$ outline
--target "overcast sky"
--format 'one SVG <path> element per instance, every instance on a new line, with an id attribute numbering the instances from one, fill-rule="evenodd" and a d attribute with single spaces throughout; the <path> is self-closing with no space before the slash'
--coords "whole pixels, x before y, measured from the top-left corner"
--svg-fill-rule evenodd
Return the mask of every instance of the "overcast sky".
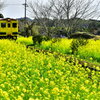
<path id="1" fill-rule="evenodd" d="M 24 17 L 24 5 L 23 5 L 25 2 L 25 0 L 0 0 L 0 1 L 4 1 L 5 3 L 4 2 L 5 6 L 0 12 L 1 13 L 3 14 L 5 18 L 8 17 L 13 18 L 17 18 Z M 31 17 L 31 16 L 27 11 L 27 17 Z M 35 0 L 27 0 L 27 2 L 32 1 L 37 1 Z M 38 0 L 40 1 L 44 1 L 44 2 L 48 0 Z M 100 0 L 95 0 L 96 2 Z"/>
<path id="2" fill-rule="evenodd" d="M 23 17 L 24 17 L 24 5 L 23 5 L 25 2 L 25 0 L 1 0 L 5 2 L 4 4 L 5 6 L 4 7 L 0 12 L 1 13 L 5 16 L 4 17 L 18 18 Z M 28 1 L 30 0 L 26 0 Z M 28 15 L 28 17 L 29 17 L 29 16 Z"/>

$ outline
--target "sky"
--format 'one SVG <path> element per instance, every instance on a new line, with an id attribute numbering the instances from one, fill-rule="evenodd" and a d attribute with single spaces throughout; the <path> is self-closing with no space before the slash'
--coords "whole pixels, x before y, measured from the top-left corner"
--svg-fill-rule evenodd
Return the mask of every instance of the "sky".
<path id="1" fill-rule="evenodd" d="M 6 19 L 8 17 L 13 18 L 20 18 L 25 16 L 24 12 L 25 12 L 23 3 L 24 5 L 25 1 L 26 0 L 0 0 L 0 1 L 4 1 L 4 6 L 2 10 L 0 10 L 0 13 L 2 13 Z M 27 17 L 30 17 L 31 19 L 31 16 L 28 12 L 27 10 Z M 37 1 L 35 0 L 27 0 L 27 2 L 32 1 Z M 48 0 L 38 0 L 40 1 L 44 1 L 44 2 Z M 95 0 L 96 2 L 100 0 Z"/>
<path id="2" fill-rule="evenodd" d="M 24 11 L 24 5 L 23 5 L 25 2 L 25 0 L 1 0 L 5 2 L 4 5 L 3 9 L 0 11 L 0 13 L 2 13 L 6 19 L 8 17 L 13 18 L 17 18 L 24 17 L 24 13 L 25 9 Z M 28 1 L 30 0 L 26 0 Z M 30 17 L 29 15 L 28 17 Z"/>

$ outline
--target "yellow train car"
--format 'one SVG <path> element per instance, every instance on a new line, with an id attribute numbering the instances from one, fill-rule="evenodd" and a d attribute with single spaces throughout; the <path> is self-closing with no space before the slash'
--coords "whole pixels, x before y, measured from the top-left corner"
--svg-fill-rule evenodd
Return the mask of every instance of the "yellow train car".
<path id="1" fill-rule="evenodd" d="M 17 39 L 18 33 L 19 33 L 18 30 L 18 20 L 9 18 L 0 18 L 0 38 L 8 38 Z"/>

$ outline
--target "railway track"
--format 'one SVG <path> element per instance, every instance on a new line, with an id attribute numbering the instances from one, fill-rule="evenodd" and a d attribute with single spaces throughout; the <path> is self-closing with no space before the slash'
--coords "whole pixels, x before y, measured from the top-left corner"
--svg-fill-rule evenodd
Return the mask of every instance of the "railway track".
<path id="1" fill-rule="evenodd" d="M 66 62 L 68 62 L 74 65 L 78 65 L 77 64 L 86 69 L 87 68 L 91 70 L 92 71 L 96 71 L 100 72 L 100 65 L 89 62 L 84 60 L 70 55 L 58 53 L 57 51 L 56 53 L 53 51 L 45 50 L 37 48 L 31 45 L 27 45 L 26 47 L 32 49 L 30 50 L 35 50 L 37 52 L 41 52 L 48 55 L 48 53 L 49 53 L 53 54 L 55 58 L 61 57 L 60 56 L 65 58 L 66 60 Z"/>

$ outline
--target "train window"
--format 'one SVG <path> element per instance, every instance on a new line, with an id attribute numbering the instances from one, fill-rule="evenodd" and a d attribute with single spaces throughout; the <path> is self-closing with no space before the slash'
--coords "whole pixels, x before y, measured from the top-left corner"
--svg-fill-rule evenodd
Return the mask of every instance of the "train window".
<path id="1" fill-rule="evenodd" d="M 1 27 L 4 28 L 6 27 L 6 23 L 1 23 Z"/>
<path id="2" fill-rule="evenodd" d="M 17 23 L 13 23 L 12 25 L 15 29 L 17 27 Z"/>
<path id="3" fill-rule="evenodd" d="M 10 23 L 8 23 L 8 29 L 10 27 Z"/>

